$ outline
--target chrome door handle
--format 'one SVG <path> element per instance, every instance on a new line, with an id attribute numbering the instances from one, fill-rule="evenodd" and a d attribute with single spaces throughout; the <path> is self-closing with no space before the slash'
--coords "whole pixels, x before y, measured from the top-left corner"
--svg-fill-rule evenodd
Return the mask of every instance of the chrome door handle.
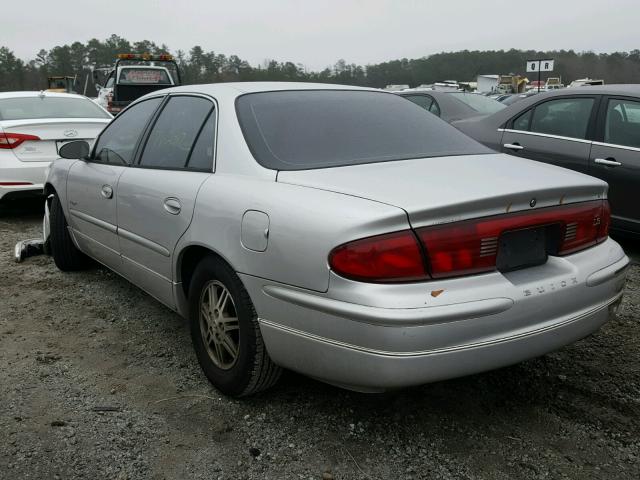
<path id="1" fill-rule="evenodd" d="M 613 167 L 622 165 L 622 163 L 617 161 L 614 159 L 609 159 L 595 158 L 594 161 L 595 163 Z"/>
<path id="2" fill-rule="evenodd" d="M 164 200 L 164 204 L 163 205 L 165 210 L 169 213 L 173 215 L 177 215 L 180 213 L 181 209 L 181 204 L 179 200 L 177 198 L 169 197 Z"/>
<path id="3" fill-rule="evenodd" d="M 101 191 L 101 195 L 106 199 L 111 199 L 113 196 L 113 188 L 109 185 L 103 185 Z"/>
<path id="4" fill-rule="evenodd" d="M 503 145 L 504 147 L 505 148 L 516 151 L 523 150 L 524 148 L 524 147 L 516 143 L 514 144 L 510 144 L 508 143 Z"/>

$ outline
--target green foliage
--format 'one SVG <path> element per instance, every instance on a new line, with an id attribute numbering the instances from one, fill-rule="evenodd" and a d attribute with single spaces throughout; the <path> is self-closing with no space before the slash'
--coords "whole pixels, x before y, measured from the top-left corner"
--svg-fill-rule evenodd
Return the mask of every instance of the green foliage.
<path id="1" fill-rule="evenodd" d="M 516 50 L 443 52 L 415 59 L 401 59 L 363 66 L 349 63 L 340 58 L 333 67 L 318 71 L 309 71 L 300 63 L 269 61 L 254 67 L 234 54 L 229 56 L 206 50 L 196 44 L 188 53 L 180 50 L 174 53 L 185 84 L 193 84 L 232 81 L 304 81 L 347 84 L 377 87 L 383 87 L 388 84 L 408 84 L 412 86 L 444 80 L 474 81 L 479 74 L 524 74 L 525 60 L 537 58 L 555 58 L 557 70 L 548 76 L 561 76 L 565 84 L 576 78 L 587 77 L 604 79 L 606 83 L 640 83 L 640 50 L 602 54 L 590 52 L 575 53 L 572 49 L 546 52 Z M 0 47 L 0 91 L 27 89 L 33 90 L 46 88 L 46 77 L 50 75 L 64 75 L 77 76 L 76 90 L 81 91 L 92 68 L 113 66 L 117 53 L 171 53 L 167 45 L 145 40 L 132 42 L 114 34 L 105 40 L 91 39 L 85 43 L 79 42 L 39 51 L 34 59 L 26 63 L 18 58 L 6 47 Z M 93 81 L 89 80 L 87 95 L 94 95 Z"/>

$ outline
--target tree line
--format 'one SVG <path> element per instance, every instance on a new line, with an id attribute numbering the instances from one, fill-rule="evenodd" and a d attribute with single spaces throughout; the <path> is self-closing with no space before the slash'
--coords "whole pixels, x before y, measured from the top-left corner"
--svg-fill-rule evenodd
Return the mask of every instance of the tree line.
<path id="1" fill-rule="evenodd" d="M 444 80 L 474 81 L 478 74 L 524 74 L 526 60 L 554 58 L 556 71 L 545 76 L 560 76 L 565 84 L 577 78 L 587 77 L 602 79 L 607 83 L 640 83 L 640 49 L 625 52 L 599 53 L 564 50 L 542 52 L 533 50 L 461 51 L 435 54 L 414 59 L 400 59 L 376 64 L 358 65 L 341 60 L 321 71 L 310 71 L 299 63 L 268 60 L 254 67 L 236 55 L 227 55 L 205 50 L 200 46 L 195 46 L 188 51 L 178 50 L 174 52 L 166 45 L 147 40 L 131 42 L 115 34 L 104 40 L 92 39 L 85 43 L 77 41 L 69 45 L 56 46 L 48 50 L 42 49 L 30 60 L 19 59 L 8 47 L 0 47 L 0 91 L 23 90 L 39 90 L 47 87 L 47 77 L 55 75 L 76 76 L 76 91 L 83 92 L 87 76 L 87 95 L 94 96 L 96 92 L 91 73 L 94 68 L 112 66 L 118 53 L 130 53 L 173 54 L 178 65 L 185 84 L 191 84 L 233 81 L 303 81 L 348 84 L 381 88 L 389 84 L 408 84 L 412 87 Z"/>

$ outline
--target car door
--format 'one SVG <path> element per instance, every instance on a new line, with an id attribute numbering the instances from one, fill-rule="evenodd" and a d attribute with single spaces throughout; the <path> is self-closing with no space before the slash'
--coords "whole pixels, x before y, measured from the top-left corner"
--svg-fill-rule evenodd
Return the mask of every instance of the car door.
<path id="1" fill-rule="evenodd" d="M 69 170 L 67 185 L 67 196 L 69 217 L 68 221 L 80 249 L 102 263 L 116 270 L 120 268 L 119 242 L 117 236 L 117 187 L 119 178 L 132 162 L 136 148 L 146 125 L 161 102 L 161 98 L 154 98 L 134 105 L 107 126 L 97 139 L 90 159 L 76 161 Z"/>
<path id="2" fill-rule="evenodd" d="M 203 182 L 213 173 L 216 119 L 217 110 L 211 98 L 193 95 L 178 94 L 169 96 L 154 121 L 143 143 L 136 165 L 123 173 L 118 184 L 118 230 L 124 273 L 131 281 L 170 307 L 174 307 L 172 260 L 175 246 L 190 224 L 198 191 Z"/>
<path id="3" fill-rule="evenodd" d="M 635 99 L 620 97 L 608 97 L 603 100 L 598 121 L 597 141 L 593 142 L 590 158 L 589 173 L 608 182 L 609 186 L 609 200 L 611 207 L 614 226 L 620 229 L 640 232 L 640 208 L 638 188 L 640 184 L 640 99 Z"/>
<path id="4" fill-rule="evenodd" d="M 520 113 L 508 122 L 502 137 L 502 152 L 560 166 L 585 173 L 588 173 L 588 162 L 591 145 L 591 140 L 595 126 L 596 105 L 598 96 L 555 97 L 538 103 L 532 107 Z"/>

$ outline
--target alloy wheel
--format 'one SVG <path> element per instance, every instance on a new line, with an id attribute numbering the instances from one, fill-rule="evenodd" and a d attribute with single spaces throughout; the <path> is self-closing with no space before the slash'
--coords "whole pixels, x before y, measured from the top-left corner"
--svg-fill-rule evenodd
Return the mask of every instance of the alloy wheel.
<path id="1" fill-rule="evenodd" d="M 199 310 L 201 334 L 208 353 L 214 364 L 221 369 L 228 370 L 234 366 L 239 356 L 240 340 L 239 324 L 234 301 L 228 289 L 218 280 L 212 280 L 207 282 L 201 292 Z"/>

